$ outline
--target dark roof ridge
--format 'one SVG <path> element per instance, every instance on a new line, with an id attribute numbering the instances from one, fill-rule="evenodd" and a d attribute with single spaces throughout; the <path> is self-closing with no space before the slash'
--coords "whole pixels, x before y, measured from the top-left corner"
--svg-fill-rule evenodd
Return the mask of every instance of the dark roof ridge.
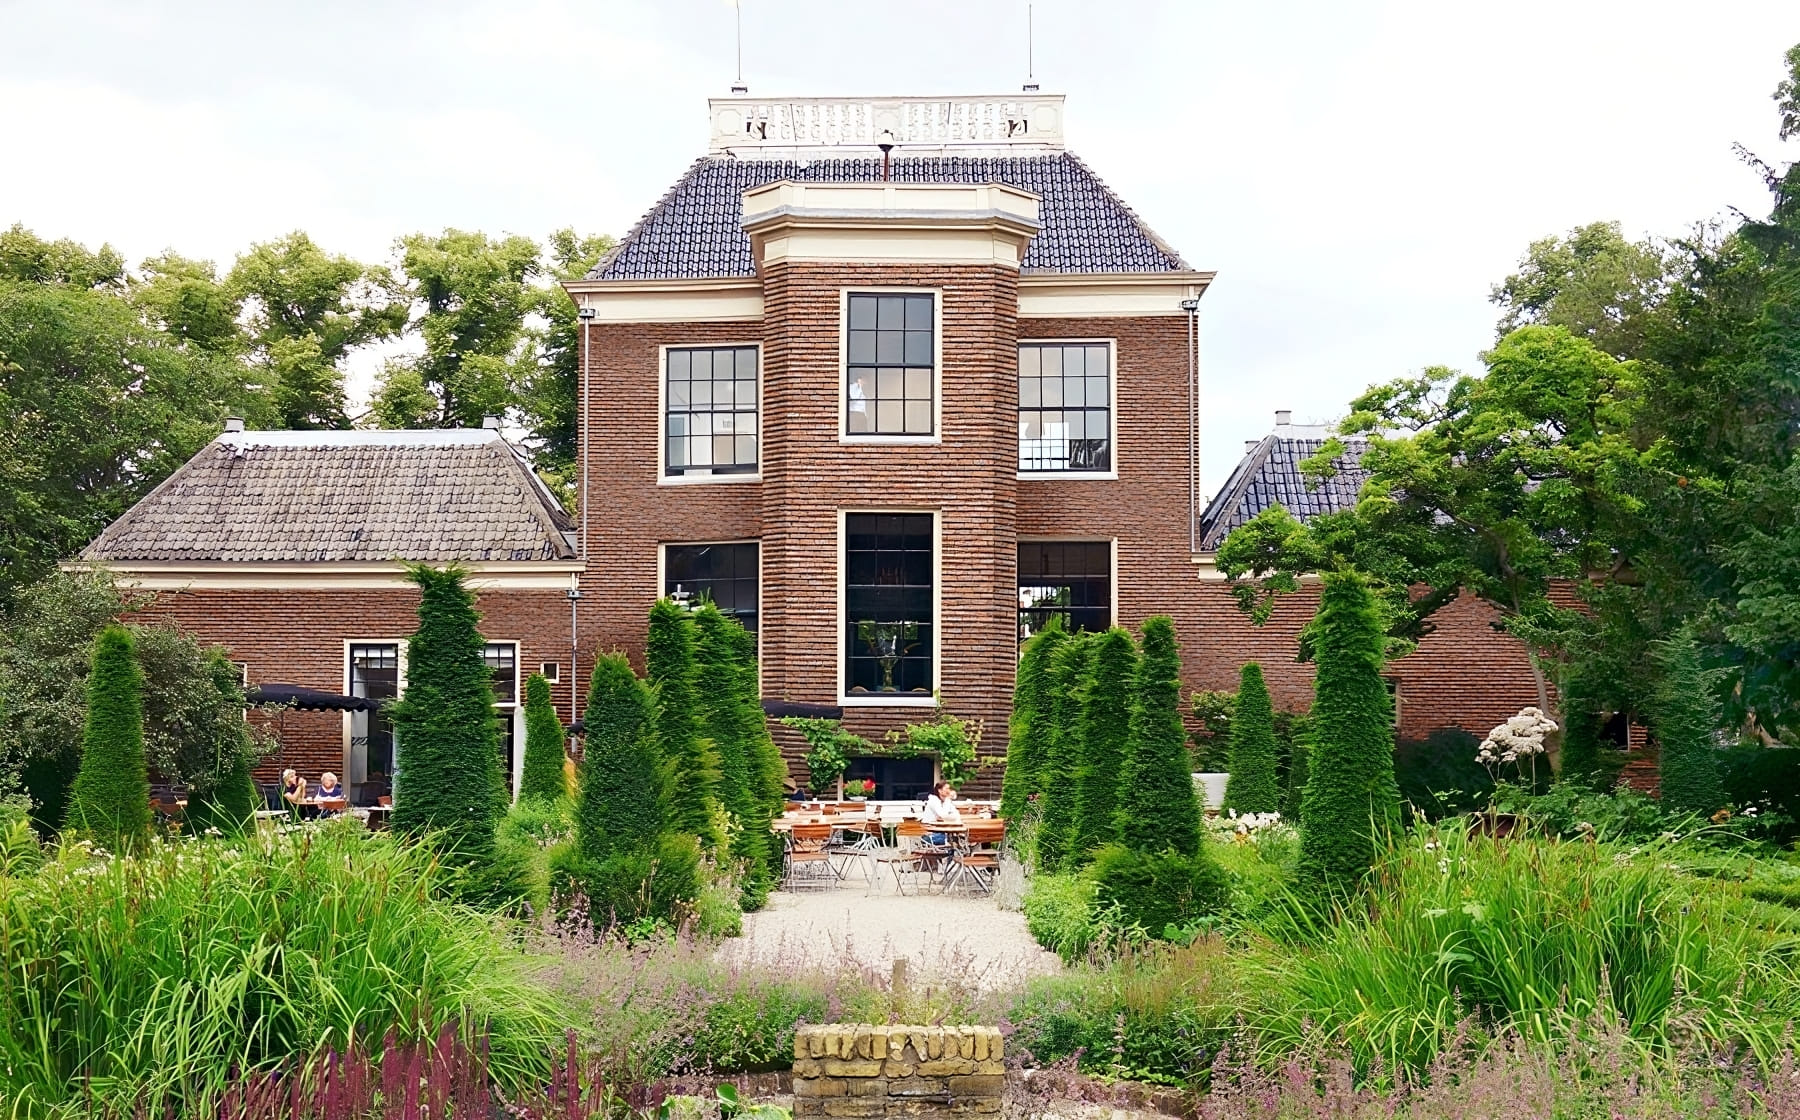
<path id="1" fill-rule="evenodd" d="M 1300 521 L 1352 506 L 1368 473 L 1360 467 L 1360 457 L 1369 445 L 1365 438 L 1331 433 L 1303 436 L 1287 435 L 1278 430 L 1263 437 L 1244 455 L 1222 488 L 1208 504 L 1202 516 L 1199 552 L 1214 553 L 1228 533 L 1278 503 Z M 1299 461 L 1318 453 L 1333 438 L 1345 444 L 1345 463 L 1329 478 L 1306 477 L 1299 467 Z M 1283 500 L 1284 490 L 1295 500 Z"/>
<path id="2" fill-rule="evenodd" d="M 1237 509 L 1254 478 L 1274 448 L 1278 437 L 1272 434 L 1262 437 L 1256 446 L 1242 457 L 1225 484 L 1209 503 L 1201 518 L 1202 530 L 1201 551 L 1215 551 L 1220 541 L 1216 532 L 1228 511 Z"/>
<path id="3" fill-rule="evenodd" d="M 668 206 L 682 186 L 695 176 L 699 170 L 713 156 L 701 156 L 690 163 L 687 168 L 670 185 L 657 200 L 638 220 L 596 263 L 582 278 L 588 280 L 602 279 L 605 271 L 613 262 L 634 240 L 651 220 Z"/>

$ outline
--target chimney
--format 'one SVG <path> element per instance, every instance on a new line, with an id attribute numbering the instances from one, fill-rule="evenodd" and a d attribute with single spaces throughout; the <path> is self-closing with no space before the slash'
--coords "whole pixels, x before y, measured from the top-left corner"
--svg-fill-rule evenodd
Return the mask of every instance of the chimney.
<path id="1" fill-rule="evenodd" d="M 491 414 L 484 415 L 481 427 L 487 430 L 499 430 L 501 426 L 501 421 L 499 416 Z"/>
<path id="2" fill-rule="evenodd" d="M 227 417 L 224 422 L 224 433 L 235 433 L 245 431 L 245 422 L 243 418 L 239 417 Z"/>
<path id="3" fill-rule="evenodd" d="M 1276 410 L 1275 415 L 1275 422 L 1278 427 L 1289 426 L 1292 422 L 1292 414 L 1291 410 Z"/>

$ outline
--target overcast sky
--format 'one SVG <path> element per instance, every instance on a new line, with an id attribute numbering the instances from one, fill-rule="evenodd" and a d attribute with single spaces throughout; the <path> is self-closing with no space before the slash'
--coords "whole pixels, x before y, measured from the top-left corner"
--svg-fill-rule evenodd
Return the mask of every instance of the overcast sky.
<path id="1" fill-rule="evenodd" d="M 1784 50 L 1800 40 L 1800 3 L 1789 0 L 1664 3 L 1272 3 L 1037 0 L 1035 70 L 1045 91 L 1067 93 L 1069 144 L 1194 265 L 1220 274 L 1203 303 L 1204 475 L 1210 493 L 1279 407 L 1303 421 L 1334 419 L 1363 386 L 1438 362 L 1469 369 L 1494 335 L 1488 287 L 1508 272 L 1530 240 L 1596 219 L 1619 219 L 1630 235 L 1673 234 L 1735 206 L 1763 214 L 1767 196 L 1731 150 L 1738 141 L 1766 158 L 1796 158 L 1775 141 L 1774 91 Z M 117 247 L 134 261 L 167 247 L 227 265 L 246 244 L 302 228 L 331 250 L 386 260 L 396 235 L 451 226 L 541 236 L 558 226 L 622 234 L 706 146 L 705 97 L 724 94 L 733 77 L 733 12 L 728 0 L 471 3 L 163 3 L 0 0 L 0 223 Z M 744 75 L 754 95 L 961 94 L 1015 91 L 1025 76 L 1025 0 L 743 0 Z"/>

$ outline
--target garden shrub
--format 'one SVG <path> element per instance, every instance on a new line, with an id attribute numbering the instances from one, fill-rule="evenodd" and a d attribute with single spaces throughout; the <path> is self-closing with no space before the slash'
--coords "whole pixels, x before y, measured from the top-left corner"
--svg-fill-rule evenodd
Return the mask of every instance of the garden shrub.
<path id="1" fill-rule="evenodd" d="M 654 699 L 650 690 L 634 673 L 624 654 L 616 653 L 599 655 L 593 668 L 584 719 L 584 749 L 578 776 L 577 838 L 581 854 L 596 863 L 619 851 L 640 851 L 652 844 L 663 828 L 663 789 L 653 738 Z"/>
<path id="2" fill-rule="evenodd" d="M 1054 652 L 1068 637 L 1059 616 L 1051 615 L 1042 630 L 1025 642 L 1017 668 L 1006 765 L 1002 784 L 1001 815 L 1015 821 L 1026 815 L 1028 803 L 1041 791 L 1040 774 L 1049 752 L 1053 727 L 1049 714 L 1050 696 L 1046 684 Z"/>
<path id="3" fill-rule="evenodd" d="M 500 879 L 511 885 L 511 896 L 529 902 L 536 911 L 543 912 L 551 905 L 550 866 L 552 854 L 561 848 L 572 846 L 574 841 L 573 805 L 567 797 L 554 799 L 522 797 L 500 820 L 496 830 L 495 866 L 506 868 Z"/>
<path id="4" fill-rule="evenodd" d="M 1093 639 L 1089 687 L 1080 712 L 1080 753 L 1075 781 L 1075 832 L 1071 847 L 1079 862 L 1085 862 L 1093 850 L 1117 838 L 1116 825 L 1120 777 L 1128 744 L 1132 679 L 1139 655 L 1128 631 L 1115 627 Z"/>
<path id="5" fill-rule="evenodd" d="M 1153 940 L 1166 937 L 1170 927 L 1181 927 L 1224 913 L 1230 904 L 1231 884 L 1229 876 L 1202 850 L 1190 855 L 1172 851 L 1144 851 L 1113 843 L 1096 852 L 1089 872 L 1095 884 L 1095 901 L 1100 908 L 1116 908 L 1117 921 L 1127 930 L 1134 927 Z"/>
<path id="6" fill-rule="evenodd" d="M 557 800 L 569 796 L 564 765 L 566 754 L 564 729 L 554 707 L 549 681 L 539 673 L 533 673 L 526 680 L 524 713 L 526 737 L 521 768 L 519 799 Z"/>
<path id="7" fill-rule="evenodd" d="M 1241 668 L 1239 691 L 1231 726 L 1229 763 L 1230 767 L 1224 801 L 1225 807 L 1241 813 L 1279 812 L 1281 800 L 1273 708 L 1260 665 L 1250 661 Z"/>
<path id="8" fill-rule="evenodd" d="M 1725 793 L 1719 777 L 1713 731 L 1717 725 L 1718 705 L 1713 696 L 1711 675 L 1702 668 L 1698 647 L 1691 633 L 1684 631 L 1663 645 L 1658 660 L 1663 674 L 1655 693 L 1653 726 L 1660 748 L 1659 770 L 1662 801 L 1669 810 L 1709 815 L 1725 805 Z"/>
<path id="9" fill-rule="evenodd" d="M 1753 807 L 1767 820 L 1771 814 L 1783 818 L 1772 826 L 1771 838 L 1782 843 L 1790 843 L 1800 831 L 1800 748 L 1746 746 L 1720 751 L 1717 757 L 1721 778 L 1730 804 L 1741 807 Z"/>
<path id="10" fill-rule="evenodd" d="M 142 679 L 135 656 L 134 636 L 124 626 L 108 625 L 94 642 L 80 766 L 70 794 L 68 827 L 114 851 L 131 851 L 146 843 L 150 826 L 150 795 L 144 746 L 141 695 Z"/>
<path id="11" fill-rule="evenodd" d="M 656 693 L 655 728 L 669 783 L 665 827 L 699 838 L 703 850 L 716 850 L 719 840 L 713 828 L 713 806 L 718 800 L 721 778 L 719 762 L 714 745 L 702 738 L 695 623 L 689 611 L 664 597 L 651 608 L 646 651 L 647 676 Z"/>
<path id="12" fill-rule="evenodd" d="M 1035 864 L 1041 871 L 1058 872 L 1077 862 L 1074 849 L 1077 823 L 1077 776 L 1083 751 L 1079 716 L 1087 695 L 1092 635 L 1079 632 L 1060 644 L 1053 653 L 1044 686 L 1048 694 L 1040 715 L 1046 714 L 1050 725 L 1046 752 L 1038 776 L 1041 807 L 1035 843 Z"/>
<path id="13" fill-rule="evenodd" d="M 597 932 L 650 919 L 664 919 L 678 927 L 691 921 L 704 881 L 702 858 L 696 838 L 684 833 L 665 833 L 652 847 L 634 850 L 616 850 L 601 860 L 588 859 L 574 849 L 554 853 L 550 862 L 551 887 L 559 909 L 566 911 L 578 892 L 587 907 L 583 916 Z"/>
<path id="14" fill-rule="evenodd" d="M 1029 879 L 1022 906 L 1028 930 L 1039 944 L 1070 962 L 1083 958 L 1096 940 L 1097 932 L 1094 919 L 1095 885 L 1090 876 L 1077 874 L 1054 874 L 1040 871 Z"/>
<path id="15" fill-rule="evenodd" d="M 465 586 L 465 571 L 453 566 L 442 570 L 414 564 L 407 577 L 421 588 L 418 631 L 408 640 L 406 691 L 393 710 L 393 723 L 406 760 L 395 775 L 392 828 L 405 835 L 435 834 L 445 858 L 458 863 L 478 863 L 492 856 L 495 824 L 507 799 L 499 759 L 498 731 L 494 719 L 490 672 L 485 663 L 473 593 Z"/>
<path id="16" fill-rule="evenodd" d="M 1302 803 L 1303 835 L 1299 875 L 1315 896 L 1335 893 L 1359 884 L 1373 863 L 1381 837 L 1399 824 L 1399 793 L 1395 777 L 1391 701 L 1381 674 L 1385 661 L 1385 635 L 1377 605 L 1364 578 L 1355 572 L 1326 573 L 1318 612 L 1310 627 L 1317 666 L 1310 729 L 1309 777 Z"/>
<path id="17" fill-rule="evenodd" d="M 1120 778 L 1120 805 L 1116 816 L 1119 842 L 1145 850 L 1170 849 L 1190 856 L 1199 852 L 1201 841 L 1201 812 L 1191 776 L 1185 731 L 1180 712 L 1179 658 L 1173 622 L 1165 616 L 1156 616 L 1144 621 L 1140 657 L 1133 683 L 1133 699 L 1126 758 Z"/>
<path id="18" fill-rule="evenodd" d="M 487 1040 L 491 1069 L 503 1090 L 541 1083 L 566 1025 L 548 995 L 525 978 L 527 963 L 486 917 L 443 899 L 442 868 L 430 849 L 354 827 L 318 828 L 287 836 L 150 845 L 141 857 L 92 862 L 73 845 L 36 875 L 0 882 L 0 958 L 8 962 L 11 982 L 0 986 L 0 1098 L 21 1115 L 36 1116 L 62 1106 L 68 1115 L 214 1116 L 207 1099 L 233 1078 L 345 1047 L 352 1035 L 373 1046 L 391 1029 L 403 1040 L 434 1037 L 443 1025 L 466 1026 Z"/>
<path id="19" fill-rule="evenodd" d="M 226 769 L 205 785 L 191 788 L 182 821 L 189 833 L 202 834 L 212 829 L 226 836 L 238 835 L 254 827 L 255 814 L 262 806 L 262 799 L 253 780 L 251 760 L 242 750 L 233 750 Z"/>
<path id="20" fill-rule="evenodd" d="M 1187 946 L 1151 946 L 1128 951 L 1103 967 L 1079 967 L 1059 976 L 1034 979 L 1018 994 L 1004 1014 L 1015 1029 L 1007 1044 L 1040 1068 L 1076 1057 L 1083 1072 L 1160 1084 L 1190 1085 L 1205 1077 L 1222 1047 L 1231 1041 L 1242 1009 L 1250 1003 L 1223 942 L 1202 938 Z"/>
<path id="21" fill-rule="evenodd" d="M 1486 807 L 1495 789 L 1494 777 L 1475 760 L 1480 738 L 1460 728 L 1448 727 L 1432 731 L 1422 740 L 1404 740 L 1396 745 L 1394 757 L 1395 776 L 1402 800 L 1415 811 L 1429 819 L 1471 812 Z"/>

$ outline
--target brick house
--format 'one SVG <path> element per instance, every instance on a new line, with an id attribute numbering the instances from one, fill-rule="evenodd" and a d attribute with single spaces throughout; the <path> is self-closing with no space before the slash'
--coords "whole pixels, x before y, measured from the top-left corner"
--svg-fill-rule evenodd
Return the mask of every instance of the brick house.
<path id="1" fill-rule="evenodd" d="M 521 456 L 492 429 L 435 431 L 246 432 L 236 423 L 102 533 L 81 553 L 79 564 L 109 567 L 124 582 L 157 594 L 141 616 L 166 619 L 231 651 L 250 686 L 287 694 L 296 686 L 321 694 L 273 716 L 282 749 L 257 771 L 265 782 L 290 765 L 312 782 L 327 769 L 340 775 L 359 804 L 386 792 L 394 760 L 393 734 L 383 712 L 331 699 L 378 700 L 396 697 L 405 685 L 405 639 L 417 628 L 417 590 L 404 579 L 405 562 L 461 563 L 477 589 L 504 750 L 516 786 L 523 745 L 522 681 L 533 670 L 552 677 L 560 713 L 573 719 L 575 680 L 568 670 L 576 640 L 569 595 L 581 570 L 571 521 Z"/>

